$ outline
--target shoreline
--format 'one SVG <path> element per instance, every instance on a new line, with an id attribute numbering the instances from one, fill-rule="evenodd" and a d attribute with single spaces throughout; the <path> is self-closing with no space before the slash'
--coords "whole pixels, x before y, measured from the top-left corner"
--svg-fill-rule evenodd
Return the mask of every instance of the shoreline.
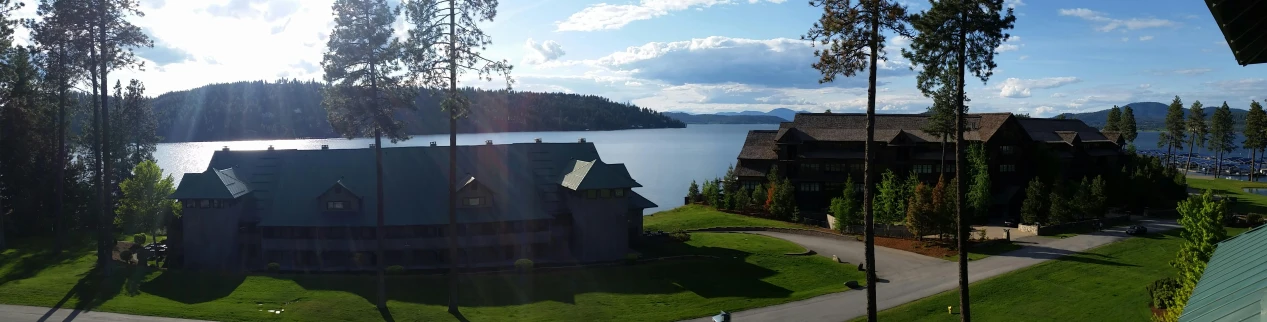
<path id="1" fill-rule="evenodd" d="M 693 126 L 754 126 L 758 125 L 777 126 L 777 124 L 687 124 L 687 127 L 669 127 L 639 128 L 604 130 L 566 130 L 544 131 L 519 131 L 497 132 L 459 132 L 458 135 L 514 134 L 519 133 L 578 133 L 632 131 L 641 130 L 661 130 L 684 129 Z M 373 139 L 373 137 L 360 137 L 356 138 L 336 137 L 303 137 L 301 138 L 255 138 L 235 140 L 195 141 L 182 141 L 158 142 L 157 144 L 209 143 L 228 142 L 257 142 L 280 141 L 305 140 L 344 140 L 367 139 Z M 434 133 L 432 134 L 410 134 L 410 141 L 418 137 L 442 135 L 446 137 L 450 133 Z"/>

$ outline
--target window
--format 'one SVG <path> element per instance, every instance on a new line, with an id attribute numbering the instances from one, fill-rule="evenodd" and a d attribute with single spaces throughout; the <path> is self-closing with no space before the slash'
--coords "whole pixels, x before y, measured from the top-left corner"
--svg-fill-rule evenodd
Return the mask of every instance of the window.
<path id="1" fill-rule="evenodd" d="M 752 190 L 757 188 L 757 187 L 760 183 L 756 181 L 745 181 L 741 183 L 745 189 Z"/>
<path id="2" fill-rule="evenodd" d="M 843 190 L 843 184 L 838 182 L 828 182 L 830 183 L 826 183 L 826 191 L 835 193 L 840 192 Z"/>
<path id="3" fill-rule="evenodd" d="M 815 163 L 801 163 L 800 166 L 801 171 L 808 172 L 818 172 L 820 168 L 819 164 Z"/>
<path id="4" fill-rule="evenodd" d="M 807 192 L 816 192 L 821 191 L 821 187 L 820 183 L 814 182 L 806 182 L 800 184 L 800 191 Z"/>
<path id="5" fill-rule="evenodd" d="M 846 168 L 846 165 L 842 164 L 826 164 L 825 167 L 826 172 L 844 172 Z"/>
<path id="6" fill-rule="evenodd" d="M 942 170 L 939 172 L 950 172 L 952 173 L 956 171 L 956 167 L 953 165 L 946 165 L 944 169 L 941 169 L 941 165 L 938 165 L 937 167 Z"/>
<path id="7" fill-rule="evenodd" d="M 621 188 L 622 189 L 614 189 L 614 196 L 617 197 L 624 197 L 625 195 L 625 189 Z"/>
<path id="8" fill-rule="evenodd" d="M 222 200 L 216 199 L 218 200 L 213 200 L 213 207 L 216 208 L 223 208 L 224 204 L 223 200 Z"/>
<path id="9" fill-rule="evenodd" d="M 1016 166 L 1012 164 L 1005 164 L 999 166 L 999 171 L 1002 172 L 1015 172 L 1016 170 Z"/>
<path id="10" fill-rule="evenodd" d="M 932 173 L 933 171 L 933 165 L 914 165 L 912 170 L 916 173 L 921 174 Z"/>
<path id="11" fill-rule="evenodd" d="M 601 192 L 601 198 L 611 198 L 612 194 L 611 189 L 602 189 Z"/>
<path id="12" fill-rule="evenodd" d="M 210 208 L 210 200 L 206 199 L 202 199 L 201 201 L 200 199 L 199 206 L 201 208 Z"/>
<path id="13" fill-rule="evenodd" d="M 341 201 L 330 201 L 328 202 L 327 203 L 327 209 L 330 210 L 342 210 L 346 209 L 346 205 L 345 202 Z"/>
<path id="14" fill-rule="evenodd" d="M 480 197 L 472 197 L 470 198 L 466 198 L 465 205 L 470 206 L 480 206 L 482 203 L 482 198 Z"/>
<path id="15" fill-rule="evenodd" d="M 863 191 L 864 187 L 864 185 L 860 183 L 858 183 L 854 185 L 854 188 L 856 192 L 860 193 Z"/>
<path id="16" fill-rule="evenodd" d="M 851 172 L 860 172 L 864 171 L 864 164 L 860 163 L 854 163 L 848 165 Z"/>
<path id="17" fill-rule="evenodd" d="M 182 204 L 184 208 L 194 208 L 196 205 L 196 201 L 194 200 L 181 200 L 181 204 Z"/>
<path id="18" fill-rule="evenodd" d="M 598 196 L 598 192 L 595 190 L 586 190 L 586 198 L 589 199 L 596 199 Z"/>
<path id="19" fill-rule="evenodd" d="M 1007 146 L 1001 146 L 1000 149 L 1001 153 L 1007 155 L 1013 154 L 1015 151 L 1015 146 L 1009 146 L 1011 145 Z"/>

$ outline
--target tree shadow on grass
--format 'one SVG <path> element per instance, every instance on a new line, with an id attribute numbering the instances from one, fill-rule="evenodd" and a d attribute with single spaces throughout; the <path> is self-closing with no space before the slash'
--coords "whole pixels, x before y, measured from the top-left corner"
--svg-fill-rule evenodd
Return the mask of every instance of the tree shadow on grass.
<path id="1" fill-rule="evenodd" d="M 228 296 L 245 281 L 246 275 L 241 273 L 228 273 L 173 270 L 166 270 L 156 277 L 140 286 L 140 290 L 150 294 L 162 297 L 186 304 L 195 304 L 213 301 Z"/>
<path id="2" fill-rule="evenodd" d="M 82 243 L 69 243 L 75 246 L 65 250 L 59 254 L 54 254 L 49 248 L 50 241 L 42 241 L 25 240 L 18 241 L 10 251 L 0 251 L 0 266 L 11 266 L 9 270 L 0 276 L 0 285 L 33 277 L 49 267 L 74 262 L 85 256 L 86 251 L 92 248 Z"/>
<path id="3" fill-rule="evenodd" d="M 1101 265 L 1135 267 L 1139 265 L 1128 264 L 1112 261 L 1113 257 L 1100 254 L 1083 252 L 1078 252 L 1042 246 L 1028 246 L 1018 250 L 1002 254 L 995 256 L 1022 257 L 1052 260 L 1080 262 L 1085 263 Z M 1107 258 L 1108 260 L 1095 258 Z"/>
<path id="4" fill-rule="evenodd" d="M 80 279 L 39 321 L 43 321 L 47 319 L 55 312 L 73 302 L 73 310 L 65 320 L 70 321 L 77 317 L 79 313 L 92 310 L 104 303 L 114 298 L 123 292 L 133 296 L 139 294 L 139 285 L 153 269 L 148 267 L 135 267 L 116 262 L 111 262 L 112 268 L 112 274 L 108 276 L 104 275 L 101 267 L 97 266 L 79 275 Z"/>
<path id="5" fill-rule="evenodd" d="M 792 291 L 760 280 L 779 273 L 744 261 L 751 253 L 726 248 L 708 247 L 696 247 L 680 244 L 691 249 L 677 249 L 692 254 L 709 255 L 717 258 L 669 260 L 629 265 L 568 269 L 539 269 L 531 273 L 498 273 L 463 275 L 459 280 L 459 304 L 465 307 L 511 306 L 548 301 L 575 304 L 577 295 L 591 293 L 650 295 L 689 292 L 705 298 L 741 297 L 746 298 L 784 298 L 792 295 Z M 390 276 L 387 281 L 389 300 L 434 305 L 448 305 L 448 283 L 444 275 L 422 276 Z M 306 289 L 343 291 L 359 295 L 369 303 L 374 303 L 376 298 L 376 284 L 373 275 L 310 274 L 277 276 L 290 279 Z"/>

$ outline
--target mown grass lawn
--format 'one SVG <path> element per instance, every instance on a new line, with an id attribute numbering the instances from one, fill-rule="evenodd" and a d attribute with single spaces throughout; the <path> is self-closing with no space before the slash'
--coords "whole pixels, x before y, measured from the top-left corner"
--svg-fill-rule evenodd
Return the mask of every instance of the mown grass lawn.
<path id="1" fill-rule="evenodd" d="M 644 229 L 649 230 L 676 231 L 681 230 L 711 228 L 716 227 L 765 227 L 788 228 L 814 228 L 814 227 L 775 220 L 732 214 L 719 211 L 707 206 L 697 205 L 687 205 L 669 210 L 663 211 L 644 217 Z"/>
<path id="2" fill-rule="evenodd" d="M 1175 276 L 1176 270 L 1169 265 L 1182 242 L 1178 230 L 1129 239 L 1040 264 L 970 285 L 973 321 L 1149 321 L 1148 296 L 1145 286 L 1158 279 Z M 958 290 L 953 290 L 880 312 L 879 319 L 887 321 L 960 321 L 960 316 L 947 314 L 946 306 L 959 306 Z M 1244 228 L 1228 228 L 1229 237 L 1244 232 Z M 866 321 L 864 316 L 853 321 Z"/>
<path id="3" fill-rule="evenodd" d="M 1009 242 L 995 242 L 970 248 L 969 251 L 969 261 L 973 261 L 1020 249 L 1022 246 L 1018 244 Z M 956 262 L 959 260 L 958 254 L 949 256 L 943 258 L 949 261 Z"/>
<path id="4" fill-rule="evenodd" d="M 721 310 L 730 311 L 777 304 L 845 290 L 843 282 L 862 279 L 857 271 L 819 256 L 787 256 L 783 253 L 800 252 L 803 248 L 782 240 L 750 234 L 694 233 L 690 242 L 649 249 L 647 253 L 660 255 L 693 254 L 716 256 L 708 259 L 671 260 L 635 265 L 569 270 L 539 270 L 531 274 L 471 275 L 461 280 L 461 312 L 470 321 L 595 321 L 600 320 L 669 321 L 715 314 Z M 373 305 L 375 281 L 371 275 L 227 275 L 178 271 L 121 268 L 105 282 L 89 275 L 94 262 L 91 252 L 81 249 L 56 258 L 19 250 L 0 252 L 0 303 L 87 309 L 124 313 L 226 321 L 376 321 L 386 319 Z M 449 321 L 458 320 L 447 313 L 447 283 L 443 276 L 393 276 L 388 279 L 390 318 L 399 321 Z M 262 310 L 285 308 L 284 314 L 269 314 Z"/>
<path id="5" fill-rule="evenodd" d="M 1238 201 L 1233 207 L 1233 211 L 1241 213 L 1252 213 L 1267 214 L 1267 196 L 1247 192 L 1242 189 L 1247 188 L 1262 188 L 1267 189 L 1267 183 L 1222 179 L 1206 179 L 1194 178 L 1188 177 L 1186 182 L 1190 188 L 1213 190 L 1217 194 L 1223 194 L 1236 197 Z"/>

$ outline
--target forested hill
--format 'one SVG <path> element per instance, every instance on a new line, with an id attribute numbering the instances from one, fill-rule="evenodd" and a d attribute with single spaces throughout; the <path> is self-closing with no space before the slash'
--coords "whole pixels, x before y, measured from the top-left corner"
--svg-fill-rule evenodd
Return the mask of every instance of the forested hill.
<path id="1" fill-rule="evenodd" d="M 338 137 L 327 122 L 327 115 L 321 104 L 321 83 L 298 81 L 281 81 L 275 82 L 255 81 L 208 85 L 191 90 L 167 93 L 152 99 L 153 109 L 160 118 L 158 133 L 168 142 L 247 140 Z M 611 130 L 646 128 L 682 128 L 685 124 L 655 111 L 595 96 L 559 93 L 544 93 L 482 90 L 469 88 L 463 90 L 472 103 L 470 115 L 458 121 L 458 130 L 463 133 L 484 132 L 558 131 Z M 400 111 L 396 116 L 405 123 L 407 133 L 418 135 L 448 133 L 447 113 L 440 110 L 438 97 L 422 94 L 416 100 L 417 111 Z"/>
<path id="2" fill-rule="evenodd" d="M 1138 130 L 1145 131 L 1156 131 L 1165 129 L 1165 119 L 1168 112 L 1168 104 L 1156 102 L 1136 102 L 1124 105 L 1131 107 L 1136 120 Z M 1109 109 L 1083 113 L 1063 113 L 1067 117 L 1084 121 L 1089 126 L 1101 128 L 1105 125 L 1109 111 Z M 1247 110 L 1231 107 L 1235 127 L 1239 128 L 1243 126 Z M 1213 116 L 1213 108 L 1221 107 L 1221 103 L 1217 105 L 1204 105 L 1207 121 Z M 1185 115 L 1191 105 L 1189 105 L 1184 107 Z"/>

